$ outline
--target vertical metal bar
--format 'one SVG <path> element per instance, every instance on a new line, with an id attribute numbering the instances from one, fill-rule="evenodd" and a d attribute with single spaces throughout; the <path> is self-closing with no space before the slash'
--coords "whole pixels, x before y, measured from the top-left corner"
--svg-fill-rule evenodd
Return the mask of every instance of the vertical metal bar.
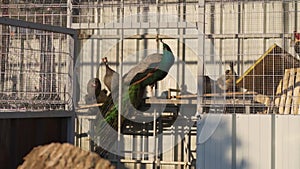
<path id="1" fill-rule="evenodd" d="M 2 31 L 1 50 L 0 66 L 1 66 L 0 82 L 2 83 L 1 88 L 2 92 L 4 89 L 5 74 L 6 68 L 7 60 L 9 48 L 9 26 L 7 25 L 2 25 Z M 8 17 L 9 13 L 8 12 L 8 7 L 7 9 L 6 7 L 2 9 L 2 16 L 4 17 Z M 2 0 L 2 3 L 5 4 L 9 4 L 9 0 Z"/>
<path id="2" fill-rule="evenodd" d="M 46 35 L 47 43 L 46 41 L 47 45 L 46 54 L 45 53 L 46 57 L 46 64 L 45 66 L 47 67 L 46 72 L 46 80 L 45 85 L 46 85 L 45 87 L 47 92 L 51 92 L 52 84 L 51 74 L 52 74 L 51 70 L 52 64 L 51 66 L 52 54 L 52 40 L 50 35 Z M 49 17 L 47 17 L 47 20 L 49 20 Z M 46 32 L 44 33 L 48 34 L 50 33 Z"/>
<path id="3" fill-rule="evenodd" d="M 186 59 L 185 56 L 186 51 L 186 47 L 185 42 L 186 42 L 184 38 L 181 39 L 182 43 L 182 60 L 185 64 Z M 184 1 L 183 8 L 182 6 L 183 10 L 182 13 L 183 21 L 186 22 L 186 11 L 187 13 L 186 6 L 186 0 L 182 0 Z M 181 85 L 184 85 L 185 83 L 185 72 L 186 68 L 185 66 L 187 65 L 183 64 L 182 67 L 182 80 Z M 182 30 L 182 35 L 185 35 L 186 34 L 186 30 L 184 27 Z"/>
<path id="4" fill-rule="evenodd" d="M 68 140 L 69 142 L 74 144 L 75 132 L 75 106 L 77 106 L 79 99 L 80 90 L 79 87 L 78 79 L 76 75 L 75 69 L 79 51 L 79 45 L 78 34 L 76 33 L 72 35 L 73 43 L 73 47 L 72 45 L 71 50 L 73 57 L 72 65 L 70 65 L 72 74 L 71 73 L 72 79 L 72 92 L 73 100 L 74 104 L 72 104 L 71 113 L 73 113 L 71 117 L 68 121 L 69 125 L 68 126 Z"/>
<path id="5" fill-rule="evenodd" d="M 74 46 L 72 50 L 73 50 L 73 65 L 71 69 L 74 70 L 71 72 L 73 72 L 72 76 L 73 82 L 73 89 L 72 93 L 73 99 L 75 106 L 77 106 L 80 99 L 80 86 L 79 82 L 80 80 L 80 76 L 79 71 L 80 71 L 78 67 L 75 66 L 78 65 L 79 65 L 80 59 L 78 58 L 80 49 L 80 42 L 78 38 L 78 37 L 77 33 L 76 35 L 73 35 L 73 44 Z"/>
<path id="6" fill-rule="evenodd" d="M 282 38 L 283 42 L 284 50 L 287 50 L 289 47 L 289 43 L 286 41 L 288 40 L 285 36 L 285 35 L 288 31 L 289 25 L 289 18 L 288 14 L 289 10 L 289 5 L 286 1 L 282 1 L 282 8 L 283 6 L 282 10 L 283 9 L 282 13 L 283 21 L 282 26 L 283 26 L 282 30 L 283 29 L 282 33 L 284 34 L 282 36 L 283 40 Z"/>
<path id="7" fill-rule="evenodd" d="M 55 63 L 56 58 L 55 55 L 55 51 L 54 44 L 55 46 L 55 41 L 54 37 L 55 35 L 52 31 L 51 36 L 51 42 L 52 40 L 51 49 L 51 53 L 52 61 L 51 61 L 52 63 L 51 70 L 52 68 L 51 73 L 52 77 L 51 78 L 52 84 L 51 88 L 52 88 L 51 90 L 52 94 L 56 94 L 57 90 L 56 90 L 57 88 L 56 83 L 57 79 L 56 81 L 56 75 L 57 73 L 55 67 L 56 64 Z"/>
<path id="8" fill-rule="evenodd" d="M 296 0 L 295 3 L 295 8 L 294 13 L 295 17 L 294 18 L 294 31 L 297 31 L 298 24 L 297 26 L 298 22 L 298 2 L 300 2 Z"/>
<path id="9" fill-rule="evenodd" d="M 157 134 L 157 120 L 156 122 L 157 114 L 156 109 L 154 109 L 154 113 L 153 120 L 154 121 L 153 124 L 153 130 L 154 146 L 154 158 L 153 165 L 153 169 L 157 169 L 158 168 L 157 163 L 157 159 L 158 161 L 157 156 L 158 156 L 157 149 L 157 138 L 156 140 Z"/>
<path id="10" fill-rule="evenodd" d="M 215 3 L 211 3 L 213 4 L 210 4 L 210 34 L 215 34 Z M 215 39 L 213 38 L 211 38 L 210 41 L 211 45 L 210 50 L 210 59 L 213 63 L 215 61 L 214 54 Z"/>
<path id="11" fill-rule="evenodd" d="M 219 23 L 220 27 L 220 34 L 223 34 L 223 2 L 221 2 L 220 5 L 220 19 Z M 223 59 L 226 60 L 224 59 L 222 53 L 223 55 L 223 39 L 221 39 L 223 38 L 219 39 L 219 56 L 222 63 L 223 61 Z"/>
<path id="12" fill-rule="evenodd" d="M 57 69 L 59 73 L 62 72 L 62 66 L 60 66 L 62 62 L 62 52 L 60 51 L 64 50 L 61 48 L 63 48 L 62 46 L 63 42 L 62 44 L 62 37 L 60 37 L 64 35 L 60 35 L 59 38 L 60 40 L 58 42 L 58 52 L 59 50 L 58 57 L 58 65 Z M 58 85 L 57 83 L 58 87 L 58 93 L 61 93 L 62 91 L 63 86 L 61 85 L 62 83 L 62 76 L 60 75 L 58 75 Z M 65 98 L 64 99 L 65 101 Z"/>
<path id="13" fill-rule="evenodd" d="M 45 40 L 46 42 L 45 37 L 46 36 L 41 34 L 41 32 L 39 37 L 40 41 L 40 67 L 39 74 L 40 72 L 39 87 L 39 92 L 45 92 L 45 87 L 44 89 L 45 85 L 44 86 L 45 79 L 45 49 L 44 49 L 46 45 Z"/>
<path id="14" fill-rule="evenodd" d="M 23 78 L 24 69 L 23 71 L 24 65 L 24 51 L 25 53 L 24 47 L 25 35 L 22 35 L 21 33 L 21 46 L 20 61 L 20 69 L 19 84 L 19 91 L 23 92 L 24 90 L 24 76 Z M 21 28 L 19 29 L 23 29 L 25 28 Z M 17 92 L 15 91 L 17 90 L 13 91 L 13 92 Z M 24 31 L 19 31 L 22 32 Z M 22 97 L 21 95 L 20 97 Z"/>
<path id="15" fill-rule="evenodd" d="M 265 2 L 261 2 L 263 3 L 263 33 L 266 34 L 267 28 L 267 6 Z M 263 40 L 263 50 L 266 51 L 267 49 L 267 45 L 266 47 L 267 43 L 267 39 L 265 37 Z"/>
<path id="16" fill-rule="evenodd" d="M 73 7 L 72 2 L 73 0 L 68 0 L 67 1 L 67 25 L 65 25 L 69 28 L 71 28 L 72 23 L 73 19 L 72 21 L 72 15 Z M 74 0 L 75 1 L 73 2 L 77 4 L 76 2 L 78 1 L 76 0 Z"/>
<path id="17" fill-rule="evenodd" d="M 202 112 L 203 114 L 203 93 L 204 93 L 203 89 L 204 83 L 203 85 L 204 77 L 204 72 L 205 52 L 205 0 L 198 0 L 198 20 L 197 24 L 198 34 L 198 60 L 197 67 L 198 65 L 197 82 L 198 86 L 197 91 L 197 113 L 198 117 Z"/>
<path id="18" fill-rule="evenodd" d="M 118 136 L 117 153 L 120 154 L 121 152 L 121 131 L 121 115 L 123 110 L 122 109 L 122 94 L 123 96 L 122 89 L 122 79 L 123 69 L 124 47 L 124 28 L 123 30 L 124 22 L 124 0 L 121 0 L 120 11 L 121 9 L 121 16 L 120 14 L 121 19 L 120 21 L 122 26 L 120 37 L 120 52 L 121 50 L 120 57 L 119 75 L 119 91 L 118 109 Z M 117 164 L 117 168 L 119 168 L 121 167 L 120 160 L 120 156 L 118 156 Z"/>
<path id="19" fill-rule="evenodd" d="M 242 48 L 241 50 L 242 46 L 242 41 L 240 37 L 238 37 L 238 49 L 237 54 L 238 52 L 237 59 L 237 74 L 239 75 L 241 71 L 240 72 L 240 68 L 241 58 L 243 54 L 242 53 Z M 241 14 L 242 13 L 241 6 L 241 2 L 239 2 L 238 5 L 238 21 L 237 19 L 238 25 L 238 34 L 241 34 L 241 19 L 242 21 L 241 17 L 242 19 Z M 235 89 L 235 87 L 234 85 L 234 89 Z M 235 83 L 233 84 L 236 85 Z M 235 80 L 237 80 L 236 78 Z"/>
<path id="20" fill-rule="evenodd" d="M 153 131 L 154 147 L 154 159 L 152 168 L 155 169 L 159 168 L 159 160 L 160 160 L 158 156 L 159 156 L 158 151 L 158 147 L 157 130 L 157 111 L 158 110 L 154 109 L 153 124 Z M 159 27 L 160 19 L 159 14 L 160 16 L 160 10 L 159 5 L 160 1 L 158 0 L 156 0 L 156 8 L 157 16 L 158 28 L 156 29 L 157 33 L 157 37 L 159 37 Z M 157 82 L 155 85 L 155 96 L 157 96 Z M 159 42 L 157 42 L 157 53 L 159 50 Z M 163 124 L 158 124 L 161 125 Z"/>

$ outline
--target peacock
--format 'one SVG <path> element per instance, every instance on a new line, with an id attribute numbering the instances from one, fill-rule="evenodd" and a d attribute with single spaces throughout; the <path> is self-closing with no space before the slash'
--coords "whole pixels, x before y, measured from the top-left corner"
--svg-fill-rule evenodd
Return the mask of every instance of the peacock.
<path id="1" fill-rule="evenodd" d="M 166 77 L 171 67 L 174 63 L 175 58 L 170 47 L 165 43 L 161 40 L 163 48 L 163 53 L 161 54 L 157 53 L 146 56 L 143 60 L 131 69 L 122 77 L 123 82 L 122 89 L 122 110 L 121 127 L 128 114 L 132 114 L 136 111 L 134 109 L 140 110 L 140 109 L 144 102 L 143 96 L 146 88 L 148 85 L 152 85 Z M 119 101 L 115 98 L 117 98 L 119 89 L 117 88 L 112 90 L 110 97 L 103 105 L 100 110 L 97 116 L 96 120 L 95 131 L 96 135 L 100 137 L 99 139 L 100 145 L 105 144 L 109 146 L 107 147 L 112 147 L 113 141 L 111 140 L 116 140 L 118 134 L 113 134 L 111 131 L 107 130 L 108 125 L 112 127 L 115 130 L 117 130 L 118 124 L 118 119 Z M 99 155 L 103 156 L 106 154 L 106 150 L 105 150 L 97 145 L 95 150 Z"/>

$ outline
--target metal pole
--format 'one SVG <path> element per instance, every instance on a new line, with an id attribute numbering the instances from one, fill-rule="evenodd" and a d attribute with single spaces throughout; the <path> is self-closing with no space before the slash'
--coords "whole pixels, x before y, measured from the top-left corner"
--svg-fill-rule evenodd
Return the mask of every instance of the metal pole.
<path id="1" fill-rule="evenodd" d="M 197 115 L 199 115 L 203 113 L 203 105 L 202 107 L 203 99 L 203 89 L 204 83 L 203 85 L 204 77 L 204 72 L 205 52 L 205 8 L 205 0 L 198 0 L 198 24 L 197 22 L 198 30 L 198 64 L 197 62 L 198 69 L 197 78 L 198 82 L 197 95 Z"/>
<path id="2" fill-rule="evenodd" d="M 294 16 L 295 14 L 294 23 L 294 31 L 297 31 L 297 25 L 298 21 L 297 23 L 298 19 L 298 1 L 295 1 L 295 5 Z"/>
<path id="3" fill-rule="evenodd" d="M 122 109 L 122 80 L 123 68 L 124 48 L 124 29 L 122 29 L 121 28 L 120 40 L 121 38 L 120 45 L 121 45 L 120 48 L 121 52 L 120 55 L 121 59 L 120 57 L 119 75 L 119 96 L 118 105 L 119 103 L 118 110 L 118 135 L 117 139 L 118 139 L 117 149 L 118 155 L 119 155 L 120 155 L 121 151 L 121 125 L 121 114 L 123 110 Z M 120 10 L 121 14 L 121 20 L 120 20 L 122 27 L 123 28 L 124 24 L 124 0 L 121 0 L 121 6 Z M 118 156 L 117 168 L 119 168 L 121 167 L 120 160 L 120 156 L 119 156 Z"/>
<path id="4" fill-rule="evenodd" d="M 289 14 L 288 16 L 289 8 L 289 3 L 288 3 L 284 1 L 282 1 L 282 8 L 283 6 L 282 10 L 283 9 L 282 13 L 283 21 L 282 26 L 283 26 L 282 30 L 283 28 L 282 34 L 283 32 L 283 38 L 282 36 L 283 40 L 282 38 L 283 42 L 284 50 L 287 50 L 289 47 L 289 43 L 286 41 L 288 40 L 285 35 L 286 32 L 287 34 L 289 27 Z"/>
<path id="5" fill-rule="evenodd" d="M 19 91 L 23 92 L 24 90 L 24 79 L 23 75 L 24 69 L 23 71 L 24 67 L 24 52 L 25 54 L 24 45 L 25 38 L 24 36 L 26 35 L 21 35 L 21 46 L 20 61 L 20 75 L 19 80 L 20 78 L 19 83 L 20 81 L 19 86 Z M 18 91 L 14 88 L 13 87 L 13 92 L 17 92 Z"/>
<path id="6" fill-rule="evenodd" d="M 1 87 L 2 92 L 4 89 L 5 74 L 8 54 L 9 50 L 9 29 L 8 25 L 2 25 L 2 38 L 1 43 L 2 41 L 1 48 L 1 54 L 0 63 L 1 69 L 0 80 L 2 84 Z M 9 13 L 8 12 L 8 8 L 3 8 L 2 12 L 2 16 L 7 17 L 8 17 Z M 7 0 L 3 0 L 2 3 L 5 4 L 9 4 L 9 1 Z"/>

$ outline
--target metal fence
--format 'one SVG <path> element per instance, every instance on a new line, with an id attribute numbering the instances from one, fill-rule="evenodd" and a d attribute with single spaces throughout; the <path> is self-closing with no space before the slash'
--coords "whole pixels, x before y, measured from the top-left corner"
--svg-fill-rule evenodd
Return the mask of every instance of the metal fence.
<path id="1" fill-rule="evenodd" d="M 2 111 L 33 111 L 58 110 L 72 110 L 73 106 L 72 93 L 73 87 L 74 41 L 73 36 L 77 36 L 76 31 L 62 27 L 47 25 L 19 20 L 6 17 L 0 17 L 2 33 L 1 50 L 1 96 L 0 103 Z"/>

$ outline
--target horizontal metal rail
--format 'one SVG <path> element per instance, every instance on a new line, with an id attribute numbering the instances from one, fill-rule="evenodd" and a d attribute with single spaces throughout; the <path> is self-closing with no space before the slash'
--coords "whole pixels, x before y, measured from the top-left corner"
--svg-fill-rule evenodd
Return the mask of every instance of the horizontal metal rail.
<path id="1" fill-rule="evenodd" d="M 50 25 L 46 24 L 42 24 L 33 22 L 24 21 L 16 19 L 14 19 L 6 17 L 0 17 L 0 24 L 8 25 L 13 26 L 26 28 L 47 31 L 58 33 L 68 34 L 72 36 L 76 36 L 77 34 L 77 30 L 74 29 L 57 26 Z"/>

